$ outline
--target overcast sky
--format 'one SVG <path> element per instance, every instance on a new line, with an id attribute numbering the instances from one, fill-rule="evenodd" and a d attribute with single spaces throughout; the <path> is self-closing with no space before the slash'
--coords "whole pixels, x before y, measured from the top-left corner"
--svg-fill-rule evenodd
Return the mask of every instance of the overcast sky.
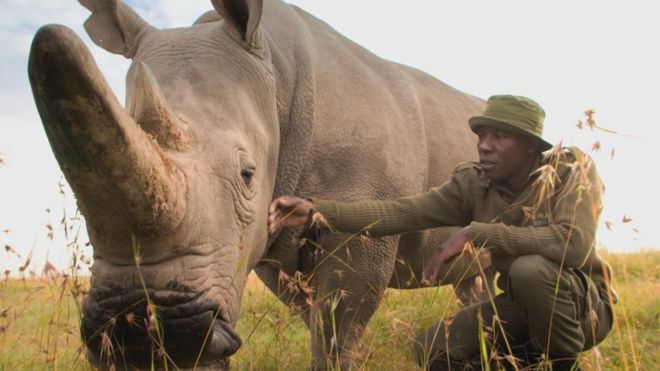
<path id="1" fill-rule="evenodd" d="M 660 51 L 657 44 L 660 27 L 652 1 L 545 1 L 513 0 L 453 1 L 298 0 L 291 1 L 381 57 L 419 68 L 461 90 L 485 99 L 492 94 L 508 93 L 526 95 L 538 101 L 547 110 L 546 136 L 549 141 L 578 145 L 588 151 L 596 140 L 601 142 L 602 153 L 593 153 L 607 188 L 603 219 L 612 222 L 612 231 L 601 227 L 598 237 L 603 246 L 615 251 L 630 251 L 647 247 L 660 247 L 656 213 L 660 205 L 653 143 L 659 127 L 657 107 L 660 97 Z M 61 23 L 71 28 L 84 39 L 121 102 L 124 98 L 124 78 L 129 62 L 122 57 L 110 54 L 92 44 L 81 26 L 89 13 L 76 1 L 4 0 L 0 20 L 0 180 L 0 244 L 11 246 L 21 257 L 0 250 L 0 269 L 19 266 L 34 246 L 33 270 L 40 271 L 49 250 L 49 259 L 61 266 L 66 265 L 70 252 L 62 246 L 64 237 L 58 225 L 65 205 L 70 216 L 76 210 L 69 191 L 65 202 L 59 194 L 60 172 L 48 144 L 35 108 L 27 77 L 27 59 L 31 39 L 39 26 L 50 23 Z M 193 0 L 126 1 L 148 22 L 159 28 L 187 26 L 211 6 L 209 1 Z M 577 129 L 575 125 L 586 109 L 595 109 L 598 124 L 618 134 Z M 49 243 L 46 226 L 49 222 L 54 225 L 55 242 Z M 631 217 L 633 222 L 621 223 L 624 215 Z"/>

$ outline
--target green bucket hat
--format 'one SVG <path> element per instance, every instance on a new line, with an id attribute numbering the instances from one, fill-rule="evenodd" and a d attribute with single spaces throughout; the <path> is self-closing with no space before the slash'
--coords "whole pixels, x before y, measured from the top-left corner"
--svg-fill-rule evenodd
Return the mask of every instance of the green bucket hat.
<path id="1" fill-rule="evenodd" d="M 505 131 L 512 132 L 533 137 L 538 139 L 541 146 L 542 152 L 554 147 L 542 138 L 545 113 L 539 104 L 528 98 L 520 96 L 508 95 L 495 95 L 488 98 L 486 109 L 482 115 L 471 117 L 469 123 L 471 129 L 475 134 L 477 129 L 482 126 L 490 126 Z"/>

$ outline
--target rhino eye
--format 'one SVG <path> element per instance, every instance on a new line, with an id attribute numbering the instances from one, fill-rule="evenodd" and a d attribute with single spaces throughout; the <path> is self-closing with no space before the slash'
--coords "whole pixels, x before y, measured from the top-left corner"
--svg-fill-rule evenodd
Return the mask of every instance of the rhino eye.
<path id="1" fill-rule="evenodd" d="M 244 182 L 247 186 L 250 186 L 252 182 L 254 176 L 255 170 L 253 167 L 246 167 L 248 168 L 243 168 L 241 171 L 241 176 Z"/>

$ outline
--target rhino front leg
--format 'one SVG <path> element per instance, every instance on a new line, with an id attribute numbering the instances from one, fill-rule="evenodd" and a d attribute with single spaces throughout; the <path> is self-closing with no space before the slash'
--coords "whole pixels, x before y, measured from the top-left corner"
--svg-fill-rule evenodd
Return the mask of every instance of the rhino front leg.
<path id="1" fill-rule="evenodd" d="M 309 315 L 311 299 L 313 292 L 305 290 L 301 285 L 297 285 L 290 276 L 284 275 L 282 270 L 271 265 L 265 264 L 255 268 L 254 271 L 266 286 L 278 299 L 295 313 L 299 314 L 300 318 L 304 321 L 307 327 L 310 328 L 310 317 Z"/>
<path id="2" fill-rule="evenodd" d="M 308 314 L 313 300 L 314 291 L 311 287 L 310 278 L 313 267 L 313 257 L 310 246 L 303 246 L 299 237 L 299 233 L 286 229 L 281 231 L 279 235 L 270 248 L 266 256 L 262 259 L 262 263 L 254 268 L 255 273 L 268 288 L 279 300 L 302 318 L 308 328 L 310 328 L 310 319 Z"/>
<path id="3" fill-rule="evenodd" d="M 388 283 L 393 273 L 398 237 L 391 237 L 375 239 L 359 236 L 351 238 L 344 234 L 334 234 L 327 237 L 319 244 L 313 281 L 316 293 L 310 313 L 310 319 L 312 362 L 311 368 L 315 370 L 335 369 L 354 369 L 354 357 L 367 323 L 378 307 Z"/>

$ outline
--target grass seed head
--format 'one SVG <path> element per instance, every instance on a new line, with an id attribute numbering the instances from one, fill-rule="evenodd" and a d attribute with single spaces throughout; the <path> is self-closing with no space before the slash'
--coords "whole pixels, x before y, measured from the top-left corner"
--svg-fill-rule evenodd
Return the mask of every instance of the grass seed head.
<path id="1" fill-rule="evenodd" d="M 534 172 L 539 174 L 535 181 L 533 182 L 532 186 L 538 190 L 537 207 L 551 195 L 553 194 L 560 180 L 559 176 L 557 173 L 556 165 L 551 161 L 550 163 L 541 166 Z"/>
<path id="2" fill-rule="evenodd" d="M 612 222 L 608 220 L 607 219 L 604 223 L 607 230 L 612 231 L 613 229 L 613 222 Z"/>
<path id="3" fill-rule="evenodd" d="M 104 357 L 110 358 L 114 349 L 114 347 L 110 338 L 106 331 L 105 330 L 100 333 L 101 339 L 101 356 Z"/>
<path id="4" fill-rule="evenodd" d="M 329 227 L 329 224 L 325 218 L 321 213 L 317 212 L 313 213 L 312 212 L 311 225 L 313 227 L 320 227 L 325 228 Z"/>
<path id="5" fill-rule="evenodd" d="M 594 152 L 600 152 L 601 150 L 601 145 L 600 141 L 595 141 L 597 142 L 594 142 L 591 148 L 591 151 Z"/>
<path id="6" fill-rule="evenodd" d="M 588 127 L 592 130 L 593 130 L 597 127 L 596 122 L 594 118 L 594 113 L 596 112 L 592 109 L 588 109 L 590 110 L 586 110 L 584 113 L 586 117 L 586 123 Z"/>

